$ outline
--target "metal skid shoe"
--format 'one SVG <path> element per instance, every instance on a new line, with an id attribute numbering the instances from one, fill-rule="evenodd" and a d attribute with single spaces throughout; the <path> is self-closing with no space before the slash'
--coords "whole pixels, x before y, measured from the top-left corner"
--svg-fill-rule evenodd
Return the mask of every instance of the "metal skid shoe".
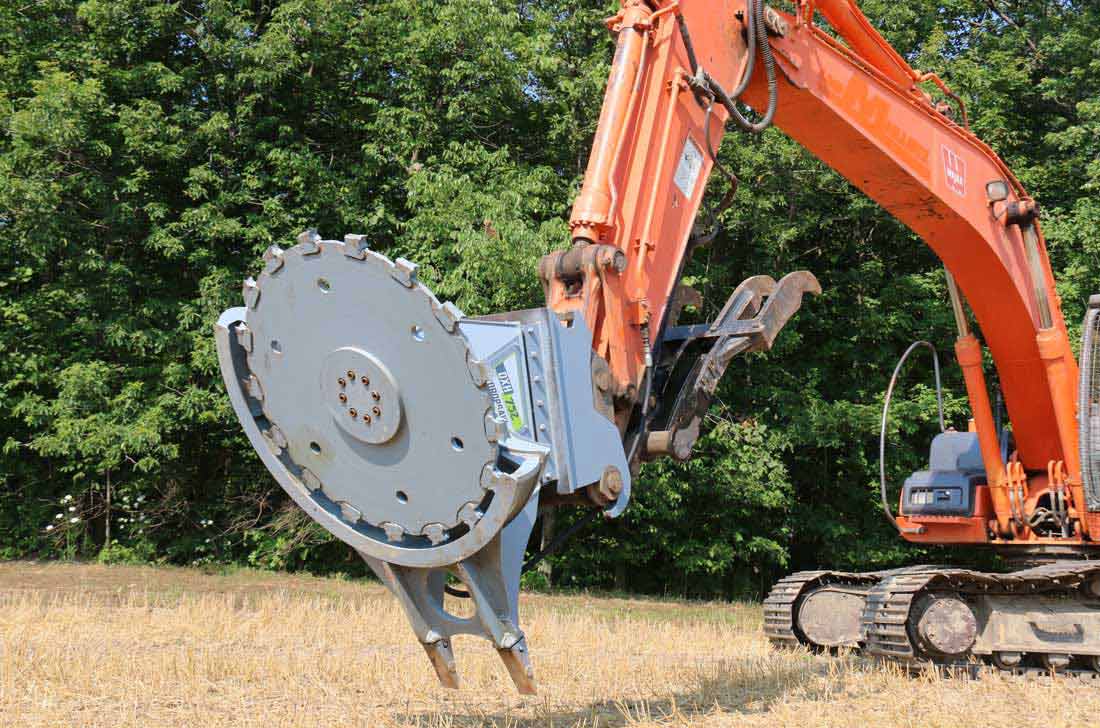
<path id="1" fill-rule="evenodd" d="M 619 471 L 624 487 L 607 515 L 620 514 L 630 495 L 630 476 L 618 429 L 595 409 L 591 379 L 591 334 L 580 314 L 563 323 L 544 308 L 500 314 L 490 320 L 470 319 L 451 303 L 441 303 L 417 278 L 416 265 L 369 251 L 361 235 L 330 242 L 308 230 L 291 249 L 269 248 L 260 275 L 243 283 L 244 306 L 223 312 L 215 328 L 220 366 L 235 411 L 253 447 L 276 480 L 308 515 L 357 551 L 397 597 L 444 686 L 459 685 L 450 639 L 457 634 L 479 635 L 492 641 L 520 692 L 534 693 L 535 682 L 518 616 L 519 582 L 525 548 L 537 513 L 539 487 L 555 483 L 559 493 L 570 493 L 597 481 L 609 467 Z M 469 618 L 454 616 L 443 607 L 447 578 L 462 582 L 476 612 Z"/>

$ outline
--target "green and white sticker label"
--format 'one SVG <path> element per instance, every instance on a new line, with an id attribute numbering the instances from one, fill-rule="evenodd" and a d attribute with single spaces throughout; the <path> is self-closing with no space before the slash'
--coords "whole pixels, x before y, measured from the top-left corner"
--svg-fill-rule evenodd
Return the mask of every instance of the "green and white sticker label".
<path id="1" fill-rule="evenodd" d="M 529 435 L 524 417 L 526 408 L 521 384 L 520 367 L 517 353 L 513 352 L 497 363 L 494 368 L 494 375 L 490 383 L 491 393 L 496 416 L 505 420 L 511 432 L 518 435 Z"/>

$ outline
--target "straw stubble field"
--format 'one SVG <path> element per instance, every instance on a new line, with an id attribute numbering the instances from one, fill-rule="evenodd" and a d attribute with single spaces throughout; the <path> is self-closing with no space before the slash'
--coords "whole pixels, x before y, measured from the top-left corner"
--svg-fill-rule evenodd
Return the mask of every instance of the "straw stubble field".
<path id="1" fill-rule="evenodd" d="M 455 640 L 463 690 L 441 689 L 394 602 L 379 584 L 253 572 L 213 575 L 191 570 L 16 562 L 0 565 L 0 726 L 265 726 L 683 726 L 986 726 L 1004 723 L 1067 726 L 1089 725 L 1100 713 L 1100 684 L 1073 679 L 1024 680 L 991 676 L 976 680 L 910 675 L 852 657 L 831 658 L 772 650 L 760 636 L 761 612 L 758 605 L 685 602 L 526 594 L 521 608 L 541 690 L 535 698 L 518 697 L 489 645 L 471 638 Z"/>

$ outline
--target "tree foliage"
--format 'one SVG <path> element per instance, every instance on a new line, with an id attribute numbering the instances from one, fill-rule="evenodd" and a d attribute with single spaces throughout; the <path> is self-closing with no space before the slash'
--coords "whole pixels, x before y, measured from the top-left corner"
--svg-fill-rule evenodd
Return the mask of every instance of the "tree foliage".
<path id="1" fill-rule="evenodd" d="M 417 260 L 429 285 L 473 315 L 540 304 L 536 260 L 567 241 L 566 221 L 590 145 L 613 46 L 601 22 L 614 5 L 566 0 L 171 2 L 144 0 L 0 2 L 0 555 L 97 554 L 111 534 L 111 553 L 183 562 L 234 561 L 289 568 L 358 570 L 350 552 L 300 515 L 278 491 L 239 431 L 221 386 L 210 329 L 217 313 L 238 301 L 240 280 L 253 271 L 263 249 L 314 225 L 329 236 L 363 232 L 382 253 Z M 720 237 L 687 271 L 712 311 L 746 275 L 810 268 L 826 288 L 785 331 L 774 352 L 732 365 L 695 461 L 645 467 L 629 515 L 584 537 L 553 564 L 560 583 L 695 593 L 759 592 L 780 571 L 817 564 L 867 568 L 921 557 L 891 534 L 877 510 L 877 430 L 882 391 L 898 354 L 915 337 L 948 347 L 952 333 L 938 260 L 913 235 L 774 128 L 757 139 L 730 134 L 720 153 L 743 182 Z M 870 18 L 917 67 L 938 72 L 966 98 L 976 132 L 1002 154 L 1043 206 L 1045 228 L 1068 320 L 1079 322 L 1087 298 L 1100 284 L 1100 7 L 1083 0 L 863 0 Z M 897 407 L 888 472 L 895 483 L 921 464 L 936 421 L 930 380 L 914 375 Z M 948 380 L 948 415 L 961 426 L 967 409 L 958 378 Z"/>

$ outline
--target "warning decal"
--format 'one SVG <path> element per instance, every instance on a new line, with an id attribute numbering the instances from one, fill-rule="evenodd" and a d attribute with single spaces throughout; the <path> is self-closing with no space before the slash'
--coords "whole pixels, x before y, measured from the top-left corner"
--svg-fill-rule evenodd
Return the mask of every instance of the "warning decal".
<path id="1" fill-rule="evenodd" d="M 690 137 L 686 141 L 682 155 L 675 171 L 674 180 L 676 185 L 686 198 L 691 199 L 693 195 L 697 181 L 703 166 L 703 153 Z"/>

